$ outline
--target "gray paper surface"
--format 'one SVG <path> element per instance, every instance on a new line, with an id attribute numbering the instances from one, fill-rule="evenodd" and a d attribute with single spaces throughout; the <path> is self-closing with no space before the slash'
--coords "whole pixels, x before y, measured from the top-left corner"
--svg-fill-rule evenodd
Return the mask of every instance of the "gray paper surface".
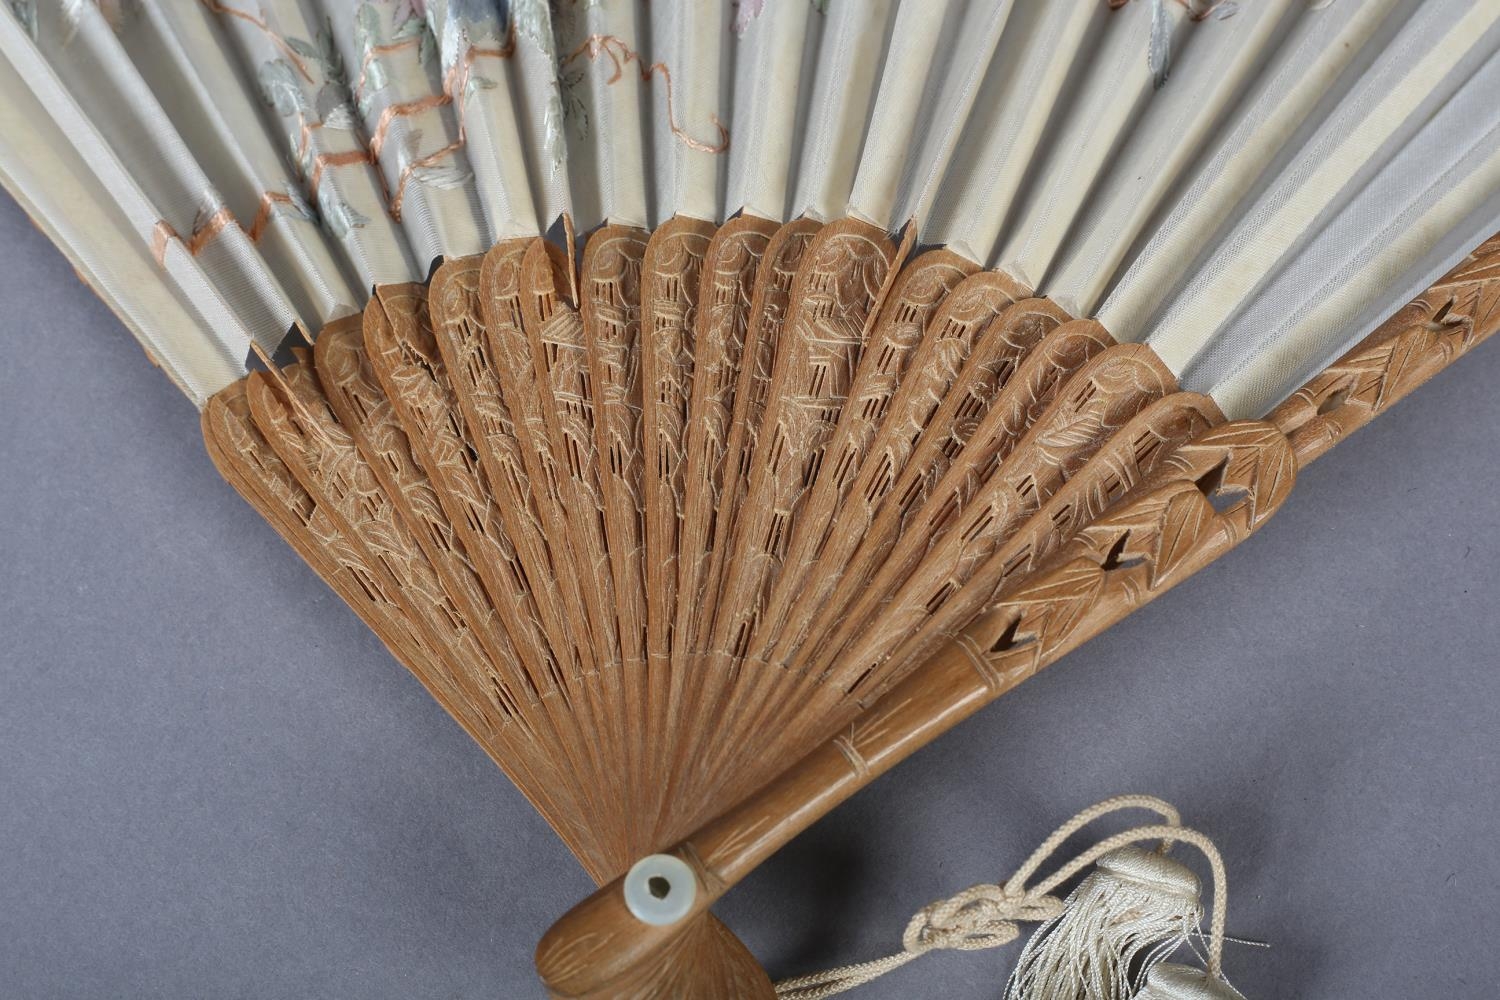
<path id="1" fill-rule="evenodd" d="M 530 965 L 536 938 L 592 886 L 529 805 L 341 603 L 218 477 L 202 448 L 195 413 L 10 201 L 0 201 L 0 691 L 0 998 L 540 998 Z M 977 882 L 1002 880 L 1065 817 L 1096 800 L 1128 790 L 1161 794 L 1219 843 L 1230 867 L 1230 933 L 1270 943 L 1269 950 L 1230 945 L 1226 970 L 1251 999 L 1492 998 L 1500 993 L 1499 728 L 1500 346 L 1488 345 L 1310 468 L 1275 521 L 1246 545 L 884 777 L 756 872 L 718 910 L 778 977 L 893 952 L 912 911 Z M 1016 950 L 929 955 L 852 998 L 998 998 Z"/>

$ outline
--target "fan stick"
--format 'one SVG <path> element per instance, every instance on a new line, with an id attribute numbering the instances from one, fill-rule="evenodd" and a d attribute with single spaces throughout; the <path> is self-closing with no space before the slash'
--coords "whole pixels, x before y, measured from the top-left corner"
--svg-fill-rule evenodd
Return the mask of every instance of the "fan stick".
<path id="1" fill-rule="evenodd" d="M 1158 471 L 1046 561 L 1041 571 L 1002 591 L 999 602 L 861 714 L 849 731 L 814 750 L 790 770 L 674 849 L 695 868 L 699 884 L 694 912 L 673 927 L 647 927 L 627 913 L 618 884 L 606 887 L 574 908 L 547 933 L 538 949 L 537 968 L 556 997 L 611 996 L 611 985 L 627 972 L 660 962 L 662 945 L 770 854 L 879 775 L 1014 685 L 1185 578 L 1262 526 L 1285 499 L 1298 466 L 1310 462 L 1500 329 L 1500 239 L 1498 234 L 1275 410 L 1265 423 L 1240 420 L 1208 431 L 1170 457 Z M 1208 493 L 1235 499 L 1224 510 L 1215 510 Z M 1053 499 L 1066 503 L 1067 486 Z M 1032 530 L 1047 530 L 1036 518 Z"/>
<path id="2" fill-rule="evenodd" d="M 363 349 L 363 325 L 375 325 L 386 319 L 381 296 L 365 314 L 362 325 L 357 316 L 332 322 L 321 331 L 314 347 L 314 364 L 321 387 L 340 424 L 350 432 L 365 461 L 411 531 L 414 540 L 432 566 L 459 615 L 458 629 L 470 631 L 493 663 L 508 663 L 516 673 L 526 677 L 530 698 L 538 697 L 537 679 L 521 669 L 511 637 L 500 629 L 493 606 L 452 532 L 451 523 L 431 482 L 416 460 L 406 434 L 379 385 Z M 425 289 L 416 284 L 381 290 L 425 301 Z"/>
<path id="3" fill-rule="evenodd" d="M 847 732 L 820 746 L 777 780 L 670 851 L 690 866 L 697 880 L 694 906 L 686 918 L 666 928 L 640 923 L 628 912 L 619 882 L 605 887 L 571 910 L 541 939 L 536 966 L 548 990 L 557 998 L 630 996 L 614 988 L 662 962 L 675 934 L 688 930 L 726 891 L 789 840 L 868 783 L 1017 684 L 1197 571 L 1256 531 L 1279 508 L 1291 487 L 1296 465 L 1287 439 L 1268 423 L 1243 421 L 1210 430 L 1178 453 L 1163 471 L 1069 543 L 1045 568 L 949 642 L 919 670 L 859 717 Z M 1220 489 L 1244 494 L 1221 513 L 1197 483 L 1220 466 L 1225 470 Z"/>
<path id="4" fill-rule="evenodd" d="M 475 742 L 480 745 L 543 815 L 565 814 L 577 808 L 547 761 L 507 755 L 512 744 L 498 738 L 487 721 L 450 695 L 439 660 L 425 640 L 411 630 L 410 621 L 397 603 L 380 585 L 357 545 L 341 534 L 261 436 L 251 418 L 245 380 L 240 380 L 215 395 L 204 409 L 202 420 L 208 454 L 228 482 L 262 515 L 273 528 L 348 605 Z M 571 847 L 579 838 L 562 834 Z"/>
<path id="5" fill-rule="evenodd" d="M 376 635 L 446 708 L 450 700 L 438 687 L 437 657 L 426 640 L 415 632 L 395 601 L 378 582 L 355 544 L 345 537 L 276 455 L 255 426 L 250 413 L 246 382 L 243 378 L 213 396 L 201 414 L 206 446 L 212 460 L 227 480 L 346 602 Z M 483 731 L 472 714 L 457 706 L 453 716 L 478 742 Z"/>
<path id="6" fill-rule="evenodd" d="M 592 676 L 599 668 L 600 651 L 611 647 L 593 641 L 594 615 L 599 609 L 598 601 L 589 601 L 586 581 L 581 578 L 579 567 L 587 565 L 577 550 L 578 540 L 566 511 L 565 479 L 553 450 L 541 388 L 543 374 L 537 370 L 533 349 L 524 329 L 523 299 L 541 293 L 526 286 L 523 262 L 531 240 L 518 240 L 499 244 L 485 254 L 480 274 L 479 297 L 491 369 L 496 377 L 497 395 L 511 418 L 511 430 L 524 475 L 520 483 L 530 491 L 543 538 L 563 551 L 554 552 L 548 568 L 557 579 L 565 602 L 566 617 L 560 628 L 572 630 L 584 673 Z M 492 481 L 498 470 L 491 469 Z"/>
<path id="7" fill-rule="evenodd" d="M 469 629 L 502 675 L 518 678 L 536 715 L 515 714 L 515 721 L 530 742 L 548 748 L 547 759 L 566 760 L 571 768 L 602 778 L 607 772 L 579 731 L 597 712 L 560 712 L 555 666 L 525 591 L 512 591 L 502 632 L 497 612 L 465 553 L 484 550 L 465 546 L 439 493 L 416 460 L 407 434 L 373 371 L 373 361 L 395 352 L 381 349 L 403 322 L 415 327 L 418 315 L 426 315 L 426 290 L 419 285 L 379 287 L 362 323 L 336 322 L 320 332 L 315 349 L 316 370 L 328 401 L 426 557 L 460 616 L 452 630 Z M 412 407 L 417 393 L 400 393 L 404 409 Z M 482 670 L 484 660 L 475 660 L 470 667 Z M 414 330 L 401 339 L 410 342 Z M 375 348 L 366 353 L 366 340 Z"/>
<path id="8" fill-rule="evenodd" d="M 570 522 L 575 564 L 596 644 L 596 673 L 583 680 L 589 699 L 598 699 L 599 729 L 592 736 L 614 766 L 606 772 L 617 786 L 610 794 L 629 802 L 639 801 L 650 787 L 645 771 L 642 732 L 607 722 L 625 717 L 624 703 L 640 690 L 643 663 L 622 661 L 612 574 L 608 556 L 596 451 L 592 395 L 581 317 L 565 295 L 571 263 L 552 243 L 533 239 L 522 261 L 522 287 L 530 291 L 521 297 L 522 327 L 530 344 L 546 438 L 561 485 L 565 512 Z M 626 845 L 649 842 L 650 831 L 636 810 L 620 814 L 617 829 Z"/>
<path id="9" fill-rule="evenodd" d="M 451 619 L 456 613 L 397 513 L 386 500 L 347 433 L 339 427 L 322 397 L 315 377 L 307 365 L 297 363 L 272 378 L 257 372 L 248 379 L 247 398 L 256 427 L 343 538 L 354 543 L 359 566 L 389 595 L 435 657 L 432 679 L 442 693 L 442 701 L 475 721 L 484 744 L 497 759 L 516 760 L 531 744 L 512 724 L 522 707 L 513 685 L 497 677 L 480 682 L 470 666 L 489 663 L 470 636 L 448 635 L 437 624 Z M 550 796 L 534 787 L 524 789 L 531 800 L 546 804 Z M 595 813 L 584 800 L 569 805 Z M 580 842 L 577 832 L 569 839 Z"/>
<path id="10" fill-rule="evenodd" d="M 829 678 L 833 686 L 857 693 L 866 675 L 911 627 L 949 595 L 941 589 L 951 581 L 965 582 L 976 560 L 986 557 L 999 542 L 1014 532 L 1113 435 L 1147 406 L 1176 390 L 1175 380 L 1146 347 L 1119 344 L 1101 353 L 1068 377 L 1051 404 L 1027 425 L 1023 436 L 1010 448 L 997 452 L 995 464 L 951 494 L 938 494 L 927 508 L 935 515 L 916 531 L 904 531 L 869 587 L 852 607 L 829 647 L 843 663 Z M 900 603 L 901 588 L 921 589 L 939 587 L 940 600 L 913 606 Z"/>
<path id="11" fill-rule="evenodd" d="M 742 371 L 746 368 L 746 336 L 750 321 L 754 288 L 768 245 L 779 227 L 768 220 L 744 214 L 720 227 L 707 247 L 701 268 L 702 282 L 692 343 L 693 373 L 683 447 L 682 488 L 676 558 L 675 615 L 670 634 L 667 697 L 659 699 L 657 724 L 669 731 L 698 666 L 691 646 L 694 620 L 703 613 L 717 519 L 728 514 L 723 501 L 724 484 L 730 473 L 730 448 Z M 670 824 L 668 803 L 663 801 L 657 827 Z M 671 759 L 662 759 L 657 773 L 671 773 Z"/>
<path id="12" fill-rule="evenodd" d="M 679 531 L 685 488 L 688 410 L 694 389 L 696 359 L 693 330 L 700 301 L 700 284 L 704 260 L 716 229 L 713 224 L 678 214 L 652 233 L 646 248 L 641 277 L 641 414 L 642 486 L 646 603 L 647 699 L 651 724 L 667 732 L 670 693 L 676 680 L 671 670 L 674 625 L 677 614 Z"/>
<path id="13" fill-rule="evenodd" d="M 826 661 L 825 651 L 847 633 L 839 631 L 849 609 L 888 563 L 891 551 L 911 531 L 933 530 L 946 508 L 957 509 L 965 495 L 1006 457 L 1038 413 L 1042 413 L 1066 378 L 1114 343 L 1102 329 L 1090 321 L 1071 321 L 1055 304 L 1030 298 L 1011 307 L 1001 320 L 1005 325 L 1038 324 L 1048 330 L 1012 372 L 1008 364 L 986 365 L 984 356 L 973 356 L 946 398 L 930 431 L 926 431 L 834 590 L 834 595 L 815 617 L 807 643 L 791 662 L 800 668 Z M 985 406 L 977 422 L 954 419 L 975 397 Z"/>
<path id="14" fill-rule="evenodd" d="M 701 604 L 687 622 L 688 630 L 677 635 L 678 642 L 692 653 L 706 653 L 720 590 L 725 577 L 731 539 L 749 490 L 751 469 L 760 445 L 762 423 L 770 394 L 774 363 L 789 314 L 793 283 L 821 224 L 809 219 L 799 219 L 781 226 L 768 242 L 757 272 L 725 453 L 724 474 L 719 497 L 719 516 L 715 519 L 707 575 L 696 598 Z"/>
<path id="15" fill-rule="evenodd" d="M 760 607 L 746 610 L 746 620 L 754 624 L 747 644 L 734 652 L 734 662 L 755 665 L 750 671 L 740 671 L 736 696 L 725 708 L 722 724 L 730 731 L 745 733 L 751 746 L 778 728 L 749 728 L 742 720 L 752 717 L 765 701 L 786 686 L 787 677 L 764 655 L 764 639 L 780 633 L 780 622 L 772 614 L 778 590 L 796 593 L 802 589 L 806 576 L 795 571 L 806 560 L 805 551 L 793 548 L 799 529 L 804 535 L 827 526 L 838 500 L 878 423 L 882 422 L 897 386 L 930 318 L 948 293 L 977 266 L 943 250 L 928 252 L 887 275 L 888 290 L 864 322 L 869 335 L 863 336 L 850 384 L 827 429 L 828 436 L 806 474 L 801 495 L 786 507 L 785 553 L 766 580 Z M 830 562 L 817 567 L 819 577 L 837 571 Z"/>
<path id="16" fill-rule="evenodd" d="M 784 634 L 771 637 L 777 661 L 794 662 L 806 638 L 831 629 L 832 610 L 843 607 L 848 597 L 832 597 L 866 538 L 891 538 L 902 509 L 913 508 L 946 470 L 948 460 L 966 446 L 997 393 L 1011 378 L 1017 366 L 1058 323 L 1060 313 L 1041 300 L 1030 300 L 1017 308 L 1013 281 L 999 272 L 985 271 L 965 280 L 934 318 L 925 353 L 919 352 L 842 507 L 837 512 L 818 551 L 818 560 L 838 572 L 819 573 L 810 590 L 791 607 Z M 901 505 L 877 525 L 877 519 L 886 503 Z"/>
<path id="17" fill-rule="evenodd" d="M 731 545 L 731 564 L 737 571 L 726 579 L 710 647 L 711 654 L 732 657 L 744 656 L 765 588 L 778 570 L 793 512 L 805 496 L 824 455 L 824 446 L 847 396 L 864 343 L 864 334 L 894 265 L 895 247 L 882 230 L 850 218 L 824 227 L 807 250 L 793 288 L 786 328 L 778 345 L 761 431 L 752 463 L 748 490 Z"/>
<path id="18" fill-rule="evenodd" d="M 944 249 L 926 252 L 903 267 L 874 325 L 874 329 L 862 353 L 852 385 L 812 487 L 794 521 L 781 571 L 769 592 L 748 657 L 752 660 L 768 660 L 769 647 L 784 635 L 787 612 L 816 564 L 830 571 L 836 567 L 821 560 L 821 553 L 837 511 L 846 501 L 864 460 L 884 425 L 907 377 L 922 371 L 913 365 L 926 360 L 927 331 L 956 287 L 977 270 L 979 266 Z"/>
<path id="19" fill-rule="evenodd" d="M 359 541 L 368 552 L 370 564 L 383 585 L 399 599 L 446 666 L 452 682 L 463 687 L 462 694 L 501 717 L 511 718 L 520 710 L 524 696 L 505 680 L 489 692 L 474 689 L 467 665 L 489 662 L 470 631 L 452 628 L 459 616 L 400 514 L 358 452 L 356 443 L 328 406 L 309 363 L 297 363 L 282 370 L 274 379 L 258 372 L 250 376 L 248 393 L 252 415 L 264 438 L 345 536 Z"/>
<path id="20" fill-rule="evenodd" d="M 612 224 L 595 232 L 586 242 L 581 269 L 579 303 L 590 366 L 596 455 L 606 543 L 614 589 L 621 655 L 626 663 L 645 663 L 647 647 L 642 515 L 641 390 L 639 366 L 641 275 L 649 235 L 642 229 Z"/>
<path id="21" fill-rule="evenodd" d="M 728 684 L 733 678 L 710 673 L 715 665 L 708 648 L 720 598 L 730 574 L 731 543 L 749 495 L 752 469 L 762 436 L 762 424 L 770 401 L 773 370 L 790 314 L 792 286 L 822 225 L 810 219 L 801 219 L 779 226 L 767 242 L 757 269 L 729 424 L 705 568 L 693 589 L 679 592 L 679 629 L 674 633 L 673 644 L 692 664 L 699 691 L 690 693 L 685 685 L 689 675 L 676 673 L 665 712 L 668 720 L 690 717 L 707 686 Z M 667 761 L 664 810 L 659 825 L 660 842 L 674 840 L 709 818 L 700 800 L 683 794 L 685 754 L 675 748 Z"/>
<path id="22" fill-rule="evenodd" d="M 897 249 L 883 229 L 847 217 L 822 228 L 807 250 L 793 285 L 787 322 L 778 345 L 757 448 L 751 459 L 748 489 L 734 527 L 725 565 L 735 570 L 724 578 L 696 699 L 687 702 L 688 718 L 728 718 L 739 698 L 741 667 L 767 590 L 783 558 L 792 518 L 814 479 L 839 410 L 845 402 L 869 325 L 896 275 Z M 685 787 L 676 793 L 696 802 L 723 785 L 718 772 L 733 754 L 711 753 L 703 744 L 708 732 L 695 733 L 681 762 Z M 714 734 L 733 746 L 749 736 L 727 727 L 715 727 Z"/>
<path id="23" fill-rule="evenodd" d="M 597 742 L 584 739 L 607 709 L 596 704 L 596 694 L 576 670 L 561 670 L 553 650 L 568 650 L 568 634 L 555 622 L 558 644 L 552 647 L 539 624 L 543 616 L 528 587 L 530 580 L 502 526 L 493 524 L 480 539 L 472 526 L 492 518 L 490 512 L 475 514 L 475 501 L 485 507 L 481 485 L 472 481 L 476 471 L 440 357 L 429 325 L 427 296 L 418 286 L 380 287 L 365 314 L 363 353 L 381 388 L 366 388 L 371 398 L 363 419 L 354 411 L 345 423 L 358 436 L 389 398 L 410 439 L 417 441 L 421 463 L 443 486 L 452 486 L 450 507 L 467 497 L 470 510 L 445 511 L 448 524 L 470 528 L 459 535 L 464 552 L 478 557 L 495 580 L 488 589 L 494 607 L 503 608 L 505 621 L 519 648 L 528 651 L 527 676 L 540 709 L 541 736 L 556 733 L 557 753 L 595 778 L 585 795 L 596 800 L 595 810 L 608 808 L 600 791 L 612 772 L 609 758 L 598 755 Z M 319 357 L 327 357 L 330 339 L 327 333 L 319 337 Z M 408 515 L 408 522 L 420 539 L 419 521 Z M 370 461 L 378 476 L 384 463 Z"/>
<path id="24" fill-rule="evenodd" d="M 649 690 L 639 677 L 648 664 L 647 614 L 642 484 L 644 461 L 641 432 L 642 409 L 640 363 L 642 270 L 650 235 L 634 227 L 610 225 L 594 233 L 586 243 L 579 283 L 579 301 L 592 407 L 594 464 L 607 565 L 596 570 L 610 575 L 613 584 L 615 621 L 621 660 L 631 679 L 622 691 L 629 718 L 646 720 L 650 713 Z M 629 819 L 631 842 L 654 839 L 652 796 L 660 796 L 660 783 L 648 779 L 657 771 L 653 747 L 633 747 L 636 794 Z"/>
<path id="25" fill-rule="evenodd" d="M 836 631 L 827 660 L 816 664 L 803 676 L 819 679 L 795 696 L 812 716 L 832 722 L 848 712 L 847 699 L 865 697 L 892 648 L 967 581 L 976 564 L 1035 515 L 1043 503 L 1138 412 L 1175 389 L 1175 382 L 1149 351 L 1134 345 L 1119 345 L 1103 352 L 1074 372 L 1047 407 L 1024 425 L 1024 434 L 1013 448 L 1002 447 L 978 475 L 928 507 L 936 517 L 915 530 L 905 530 Z M 936 599 L 914 600 L 928 590 L 937 590 Z"/>
<path id="26" fill-rule="evenodd" d="M 1067 480 L 1037 513 L 999 545 L 982 564 L 930 614 L 913 623 L 907 635 L 880 666 L 882 676 L 858 699 L 861 706 L 869 705 L 891 682 L 900 680 L 944 640 L 955 634 L 985 607 L 1000 600 L 1006 586 L 1035 572 L 1045 559 L 1156 470 L 1164 460 L 1189 441 L 1225 419 L 1212 399 L 1197 393 L 1177 392 L 1151 403 L 1117 433 L 1113 434 L 1076 474 Z M 894 605 L 928 607 L 932 594 L 919 592 L 906 601 L 898 594 Z M 955 586 L 945 579 L 940 587 Z"/>
<path id="27" fill-rule="evenodd" d="M 672 636 L 673 676 L 686 667 L 685 658 L 691 651 L 692 623 L 703 611 L 718 518 L 730 516 L 722 495 L 731 471 L 737 414 L 748 420 L 748 409 L 737 397 L 746 369 L 754 366 L 746 354 L 756 280 L 773 237 L 780 227 L 767 220 L 743 214 L 721 226 L 708 246 L 702 266 L 702 287 L 693 336 L 694 371 L 685 433 L 683 493 L 678 557 L 677 606 Z"/>
<path id="28" fill-rule="evenodd" d="M 903 548 L 911 560 L 901 573 L 888 577 L 892 587 L 921 562 L 927 545 L 936 544 L 943 525 L 951 523 L 965 496 L 999 469 L 1014 444 L 1046 410 L 1065 376 L 1094 352 L 1088 345 L 1103 349 L 1096 324 L 1067 324 L 1080 334 L 1041 336 L 1067 318 L 1058 308 L 1041 300 L 1026 300 L 1008 309 L 988 335 L 1006 344 L 1008 335 L 1037 346 L 1015 377 L 1000 383 L 996 374 L 1010 371 L 1009 364 L 985 365 L 974 356 L 944 402 L 933 430 L 926 434 L 897 488 L 887 499 L 873 530 L 865 532 L 853 566 L 838 567 L 834 597 L 821 607 L 800 658 L 784 652 L 778 661 L 792 669 L 761 665 L 761 675 L 773 683 L 738 699 L 732 710 L 762 724 L 740 723 L 744 731 L 759 736 L 767 732 L 764 722 L 792 709 L 804 717 L 820 719 L 830 700 L 841 704 L 846 690 L 830 677 L 831 662 L 813 658 L 825 646 L 838 651 L 828 637 L 848 623 L 848 608 L 872 590 L 872 583 L 890 566 L 890 557 L 912 530 L 911 506 L 937 520 L 923 529 L 925 544 Z M 746 794 L 773 775 L 742 767 L 737 773 L 719 776 Z M 978 397 L 988 398 L 991 412 L 977 423 L 962 419 L 954 408 Z M 822 727 L 788 739 L 795 751 L 804 751 L 828 729 Z M 936 481 L 953 496 L 946 504 L 932 500 L 930 484 Z M 957 458 L 952 468 L 946 464 L 951 455 Z"/>
<path id="29" fill-rule="evenodd" d="M 585 672 L 581 638 L 570 622 L 582 620 L 582 601 L 567 570 L 566 554 L 551 551 L 537 503 L 530 490 L 513 419 L 502 397 L 482 319 L 479 298 L 481 259 L 471 257 L 446 262 L 435 274 L 429 296 L 432 338 L 383 344 L 372 338 L 367 341 L 379 377 L 430 474 L 444 486 L 439 493 L 450 500 L 450 518 L 485 581 L 495 606 L 535 621 L 552 650 L 548 670 L 556 687 Z"/>

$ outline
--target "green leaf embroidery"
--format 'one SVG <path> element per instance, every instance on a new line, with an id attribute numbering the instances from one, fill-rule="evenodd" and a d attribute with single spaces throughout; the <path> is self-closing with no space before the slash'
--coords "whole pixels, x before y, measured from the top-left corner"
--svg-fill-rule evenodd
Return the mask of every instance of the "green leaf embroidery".
<path id="1" fill-rule="evenodd" d="M 384 31 L 381 17 L 376 8 L 370 3 L 363 3 L 358 10 L 356 25 L 357 29 L 356 40 L 359 47 L 367 51 L 371 48 L 382 43 L 384 38 Z"/>
<path id="2" fill-rule="evenodd" d="M 321 54 L 317 48 L 303 39 L 288 37 L 285 42 L 296 54 L 304 58 L 316 61 L 321 61 Z"/>
<path id="3" fill-rule="evenodd" d="M 263 63 L 258 74 L 264 100 L 273 107 L 279 116 L 290 117 L 295 115 L 310 116 L 312 109 L 308 106 L 307 99 L 298 82 L 295 72 L 284 60 L 278 59 Z"/>

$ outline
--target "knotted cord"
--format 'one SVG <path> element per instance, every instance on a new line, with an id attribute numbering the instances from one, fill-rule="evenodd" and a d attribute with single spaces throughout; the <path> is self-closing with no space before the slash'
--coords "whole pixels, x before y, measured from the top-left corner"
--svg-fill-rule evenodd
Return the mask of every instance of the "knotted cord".
<path id="1" fill-rule="evenodd" d="M 1004 946 L 1019 937 L 1022 923 L 1043 923 L 1062 914 L 1065 902 L 1053 892 L 1107 854 L 1122 847 L 1144 841 L 1159 840 L 1162 853 L 1178 842 L 1189 844 L 1205 854 L 1214 882 L 1207 965 L 1210 976 L 1220 978 L 1225 937 L 1227 876 L 1221 856 L 1207 836 L 1182 824 L 1179 812 L 1168 803 L 1151 795 L 1124 795 L 1108 799 L 1082 811 L 1058 827 L 1004 884 L 979 884 L 925 906 L 911 918 L 902 937 L 902 950 L 889 956 L 777 982 L 777 1000 L 824 1000 L 871 982 L 934 950 L 973 951 Z M 1124 810 L 1142 810 L 1157 813 L 1162 822 L 1132 828 L 1098 842 L 1028 889 L 1027 883 L 1073 834 L 1098 819 Z"/>

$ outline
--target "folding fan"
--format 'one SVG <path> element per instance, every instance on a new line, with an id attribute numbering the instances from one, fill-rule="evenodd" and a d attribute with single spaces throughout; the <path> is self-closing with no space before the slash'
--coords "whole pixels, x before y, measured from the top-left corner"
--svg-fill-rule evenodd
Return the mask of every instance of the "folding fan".
<path id="1" fill-rule="evenodd" d="M 1499 314 L 1500 224 L 1500 0 L 381 0 L 12 0 L 0 15 L 0 170 L 9 189 L 198 408 L 211 459 L 518 785 L 602 887 L 546 934 L 536 961 L 556 997 L 770 997 L 766 974 L 706 909 L 767 855 L 905 755 L 1229 549 L 1277 511 L 1299 468 L 1493 331 Z"/>

